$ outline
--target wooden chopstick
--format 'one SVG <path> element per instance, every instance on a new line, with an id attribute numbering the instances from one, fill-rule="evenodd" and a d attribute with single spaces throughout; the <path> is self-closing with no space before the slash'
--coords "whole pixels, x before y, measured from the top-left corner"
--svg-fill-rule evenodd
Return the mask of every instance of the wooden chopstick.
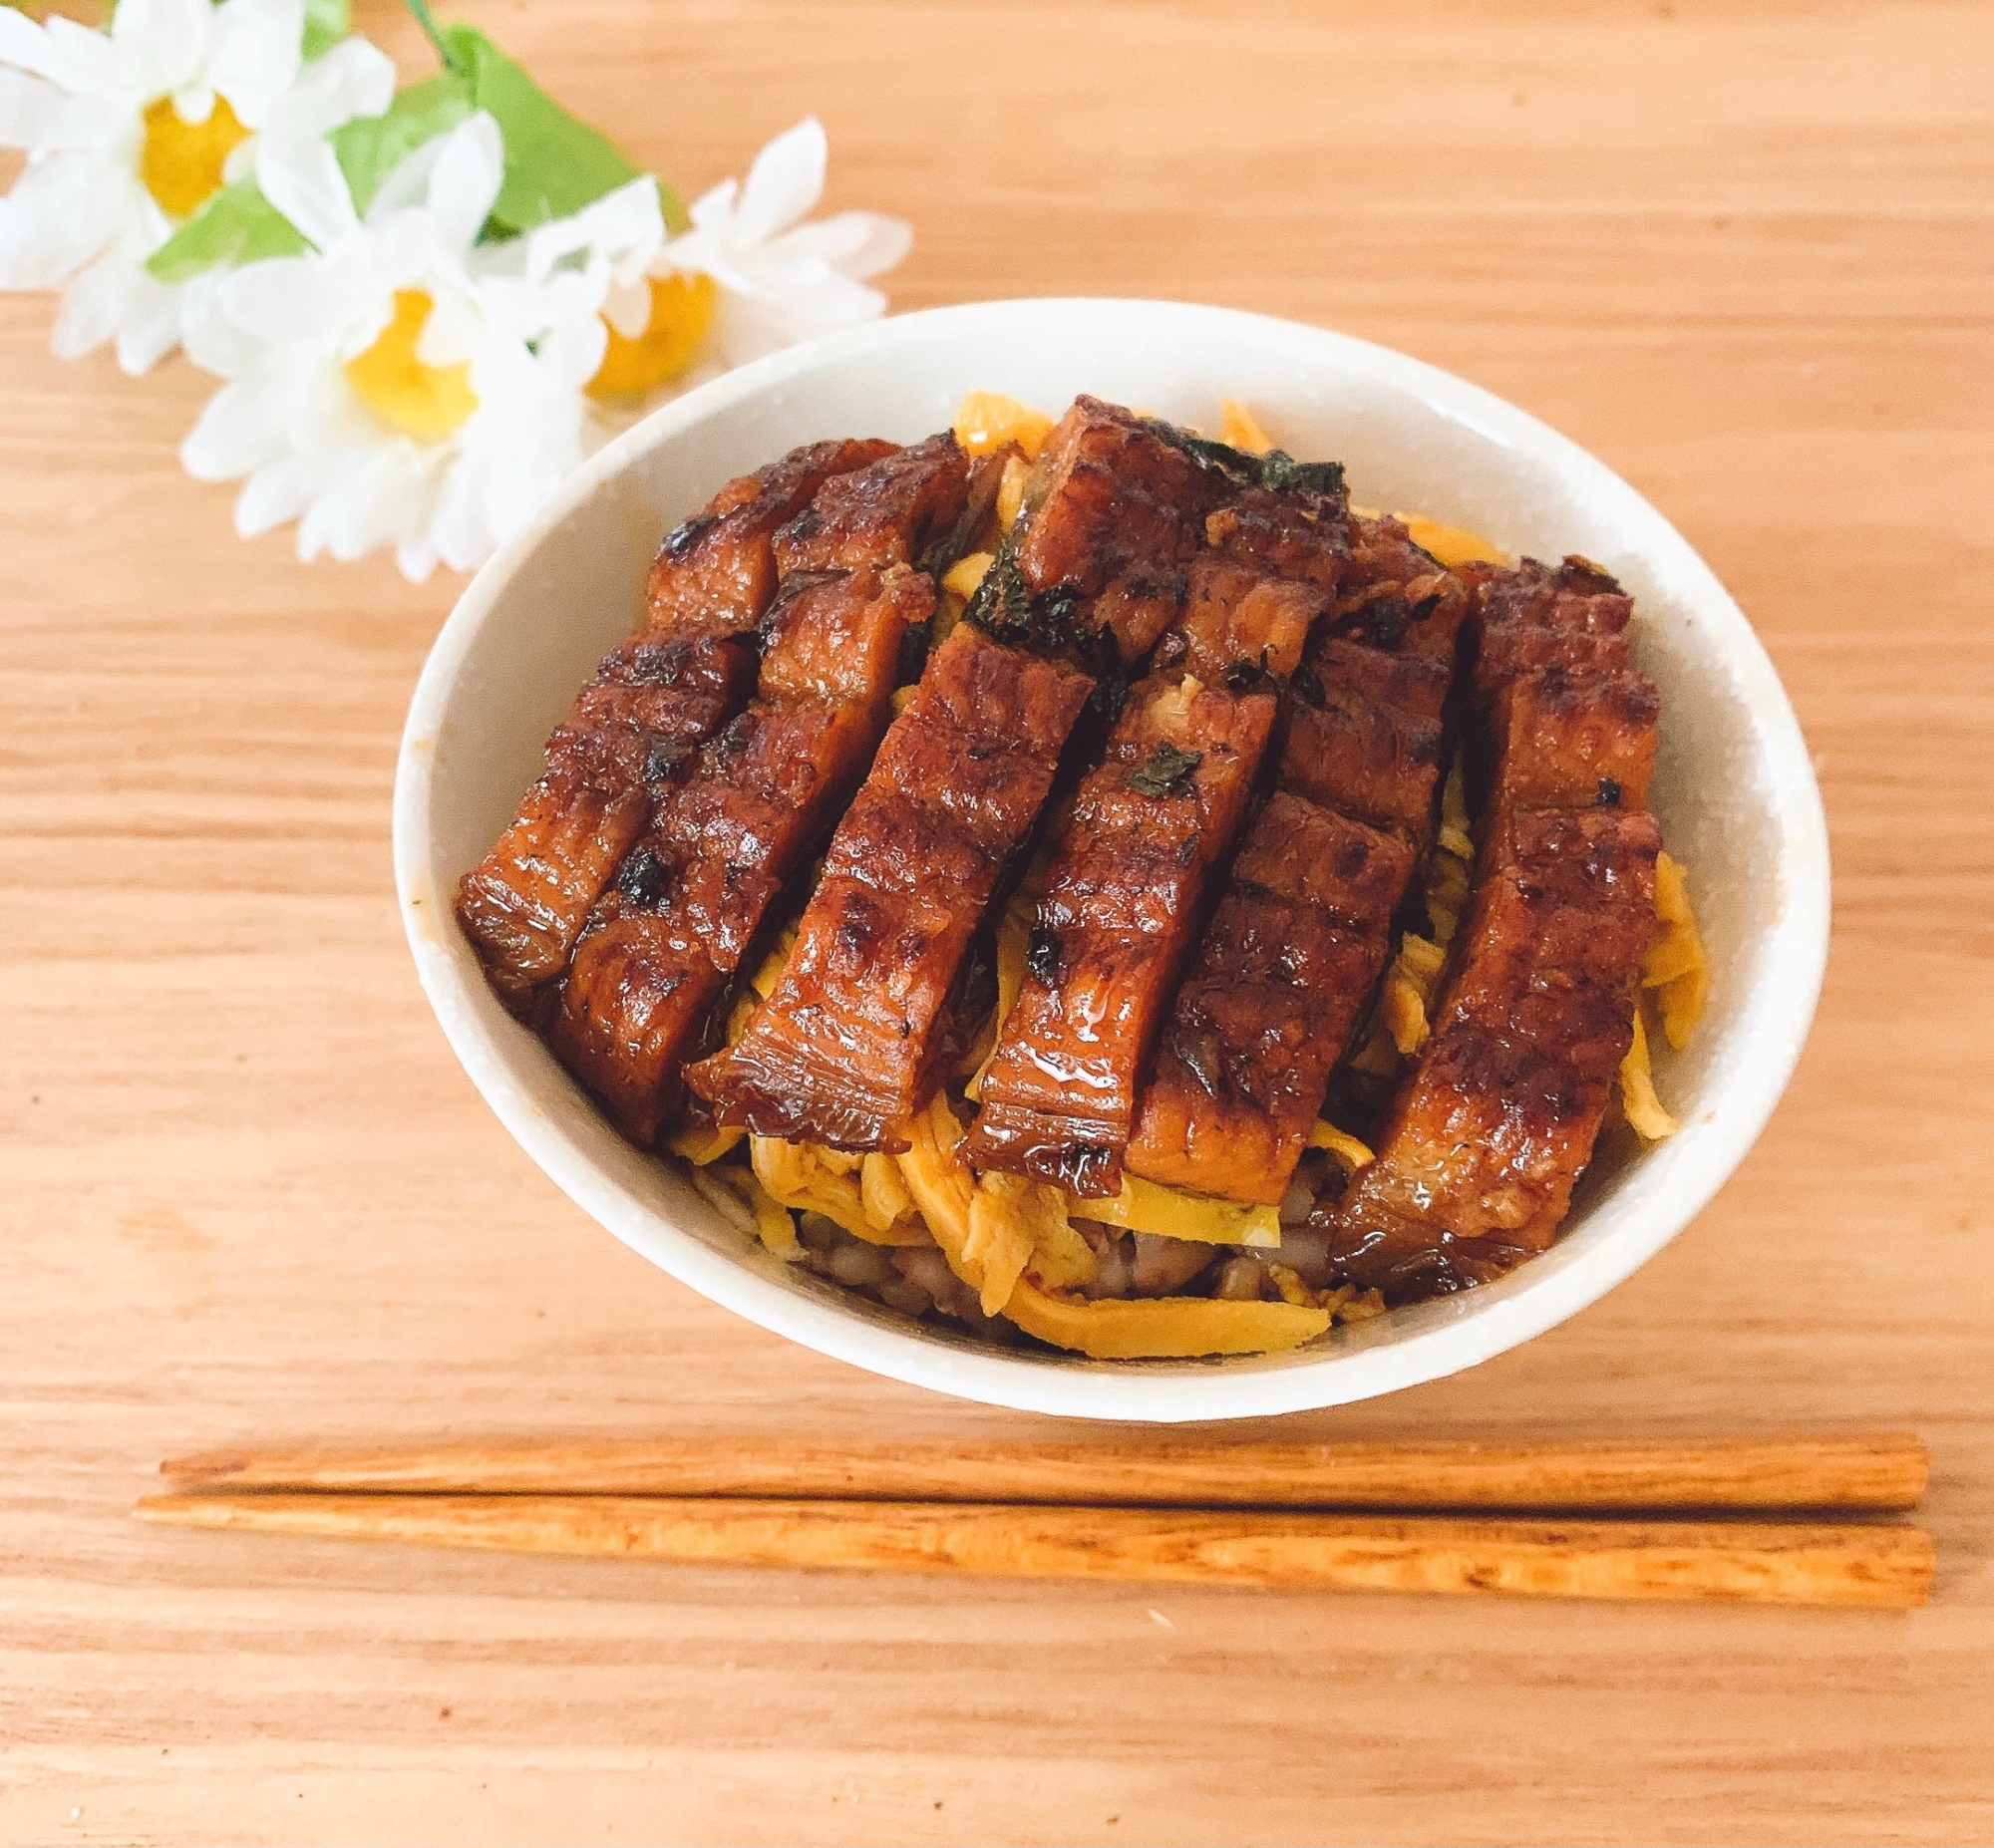
<path id="1" fill-rule="evenodd" d="M 1372 1442 L 1231 1441 L 1197 1436 L 867 1441 L 798 1436 L 692 1436 L 391 1449 L 223 1451 L 167 1460 L 161 1472 L 188 1488 L 581 1495 L 648 1495 L 1140 1506 L 1621 1512 L 1767 1510 L 1902 1511 L 1918 1503 L 1929 1475 L 1925 1446 L 1913 1432 L 1873 1432 L 1701 1439 Z"/>
<path id="2" fill-rule="evenodd" d="M 1932 1575 L 1932 1544 L 1920 1529 L 1894 1525 L 1361 1517 L 1208 1509 L 788 1499 L 273 1492 L 165 1494 L 139 1503 L 141 1519 L 184 1526 L 410 1541 L 441 1546 L 729 1564 L 1131 1581 L 1181 1581 L 1264 1588 L 1505 1593 L 1587 1599 L 1711 1600 L 1904 1608 L 1923 1603 Z"/>

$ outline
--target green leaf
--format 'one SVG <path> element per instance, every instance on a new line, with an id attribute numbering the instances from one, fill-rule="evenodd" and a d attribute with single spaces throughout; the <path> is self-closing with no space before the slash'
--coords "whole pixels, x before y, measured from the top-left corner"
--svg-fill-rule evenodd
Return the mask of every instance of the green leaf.
<path id="1" fill-rule="evenodd" d="M 493 214 L 493 230 L 501 235 L 520 232 L 555 218 L 567 216 L 645 171 L 597 130 L 568 113 L 478 28 L 454 25 L 441 32 L 441 47 L 450 70 L 463 75 L 475 107 L 488 111 L 498 124 L 504 147 L 504 177 Z M 689 222 L 680 199 L 660 181 L 660 202 L 668 228 L 679 232 Z"/>
<path id="2" fill-rule="evenodd" d="M 349 0 L 304 0 L 305 21 L 302 45 L 305 61 L 315 60 L 347 37 L 351 30 Z"/>
<path id="3" fill-rule="evenodd" d="M 265 258 L 298 254 L 310 248 L 306 239 L 265 198 L 252 172 L 217 190 L 146 262 L 147 271 L 163 283 L 177 284 L 219 264 L 238 265 Z"/>
<path id="4" fill-rule="evenodd" d="M 447 72 L 398 93 L 387 111 L 381 117 L 356 119 L 333 132 L 328 141 L 347 179 L 356 209 L 364 214 L 392 170 L 421 145 L 459 126 L 476 111 L 465 84 L 457 75 Z"/>

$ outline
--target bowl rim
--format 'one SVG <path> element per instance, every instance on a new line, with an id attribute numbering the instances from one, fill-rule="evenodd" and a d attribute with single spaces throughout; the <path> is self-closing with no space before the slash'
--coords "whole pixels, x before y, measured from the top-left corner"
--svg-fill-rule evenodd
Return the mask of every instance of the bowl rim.
<path id="1" fill-rule="evenodd" d="M 1143 298 L 1052 296 L 960 304 L 890 317 L 790 347 L 727 373 L 648 414 L 573 471 L 522 529 L 473 576 L 436 637 L 413 694 L 400 746 L 393 801 L 394 864 L 401 915 L 422 986 L 461 1064 L 499 1120 L 554 1183 L 604 1228 L 701 1295 L 798 1344 L 896 1381 L 1011 1409 L 1102 1419 L 1166 1422 L 1272 1415 L 1351 1402 L 1451 1375 L 1512 1348 L 1577 1314 L 1634 1273 L 1699 1215 L 1744 1159 L 1784 1093 L 1812 1022 L 1826 969 L 1829 918 L 1828 836 L 1811 756 L 1777 672 L 1746 616 L 1696 550 L 1630 483 L 1570 439 L 1483 388 L 1396 350 L 1308 324 L 1216 306 Z M 507 583 L 550 534 L 604 484 L 711 417 L 825 367 L 874 359 L 939 327 L 963 331 L 1102 315 L 1196 324 L 1212 332 L 1304 343 L 1500 445 L 1583 479 L 1642 558 L 1663 561 L 1702 619 L 1723 633 L 1726 660 L 1761 739 L 1786 900 L 1750 1000 L 1771 1030 L 1743 1040 L 1712 1077 L 1698 1153 L 1667 1199 L 1635 1202 L 1609 1236 L 1574 1261 L 1532 1277 L 1534 1260 L 1499 1299 L 1456 1298 L 1465 1314 L 1357 1349 L 1270 1358 L 1271 1366 L 1193 1362 L 1098 1363 L 947 1343 L 789 1287 L 751 1261 L 718 1251 L 630 1192 L 578 1148 L 516 1074 L 489 1022 L 489 1002 L 436 932 L 448 905 L 430 880 L 434 750 L 459 672 Z"/>

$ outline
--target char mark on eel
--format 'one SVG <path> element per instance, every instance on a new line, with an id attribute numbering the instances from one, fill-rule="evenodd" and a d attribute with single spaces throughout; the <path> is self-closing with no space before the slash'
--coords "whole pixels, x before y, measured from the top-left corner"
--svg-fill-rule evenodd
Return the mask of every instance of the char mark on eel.
<path id="1" fill-rule="evenodd" d="M 1455 579 L 1412 543 L 1396 520 L 1352 519 L 1348 563 L 1333 603 L 1318 620 L 1282 703 L 1283 739 L 1274 794 L 1250 828 L 1164 1028 L 1126 1158 L 1129 1170 L 1146 1179 L 1231 1199 L 1273 1204 L 1283 1197 L 1321 1108 L 1332 1074 L 1362 1025 L 1390 952 L 1390 931 L 1431 843 L 1444 751 L 1444 723 L 1466 598 Z"/>
<path id="2" fill-rule="evenodd" d="M 1393 1104 L 1373 1161 L 1359 1170 L 1341 1200 L 1324 1202 L 1313 1216 L 1344 1276 L 1396 1300 L 1453 1291 L 1496 1277 L 1551 1243 L 1593 1149 L 1616 1073 L 1630 1046 L 1640 966 L 1654 936 L 1653 889 L 1660 828 L 1645 808 L 1658 710 L 1653 686 L 1630 671 L 1602 666 L 1593 639 L 1618 636 L 1628 609 L 1613 580 L 1577 559 L 1555 569 L 1526 560 L 1517 570 L 1474 572 L 1469 633 L 1480 665 L 1470 743 L 1490 767 L 1478 813 L 1480 838 L 1475 888 L 1432 1034 Z M 1585 638 L 1571 656 L 1507 641 L 1515 630 Z"/>
<path id="3" fill-rule="evenodd" d="M 1103 762 L 1085 777 L 1052 830 L 1023 983 L 980 1082 L 978 1115 L 968 1146 L 973 1165 L 1022 1173 L 1087 1199 L 1119 1193 L 1143 1077 L 1199 923 L 1213 870 L 1226 864 L 1278 715 L 1276 693 L 1297 667 L 1310 625 L 1329 608 L 1347 558 L 1347 508 L 1339 471 L 1319 467 L 1283 490 L 1264 485 L 1268 462 L 1152 427 L 1207 469 L 1212 505 L 1186 572 L 1181 613 L 1110 735 Z"/>
<path id="4" fill-rule="evenodd" d="M 753 688 L 756 661 L 747 638 L 766 610 L 775 583 L 774 536 L 831 478 L 868 463 L 893 447 L 879 442 L 837 441 L 807 446 L 756 472 L 730 481 L 708 506 L 667 536 L 649 574 L 647 628 L 611 651 L 548 744 L 546 769 L 490 854 L 460 882 L 456 914 L 496 991 L 514 1014 L 533 1022 L 545 1012 L 591 910 L 650 821 L 655 804 L 687 769 L 696 747 L 739 709 Z"/>
<path id="5" fill-rule="evenodd" d="M 905 639 L 928 623 L 938 601 L 933 570 L 950 562 L 967 526 L 988 515 L 1002 462 L 974 463 L 945 433 L 832 479 L 773 541 L 780 586 L 763 624 L 760 683 L 756 700 L 702 750 L 681 784 L 669 793 L 580 938 L 548 1037 L 558 1057 L 600 1098 L 627 1136 L 649 1144 L 680 1115 L 685 1101 L 683 1067 L 707 1047 L 745 959 L 764 935 L 780 895 L 793 886 L 867 767 L 890 716 L 890 700 Z"/>
<path id="6" fill-rule="evenodd" d="M 1204 515 L 1222 495 L 1210 472 L 1128 412 L 1081 397 L 1045 443 L 1019 518 L 963 621 L 936 652 L 839 827 L 781 980 L 732 1049 L 689 1070 L 689 1080 L 721 1123 L 854 1150 L 905 1147 L 904 1125 L 938 1083 L 969 948 L 1025 852 L 1097 673 L 1111 686 L 1140 665 L 1182 610 Z"/>

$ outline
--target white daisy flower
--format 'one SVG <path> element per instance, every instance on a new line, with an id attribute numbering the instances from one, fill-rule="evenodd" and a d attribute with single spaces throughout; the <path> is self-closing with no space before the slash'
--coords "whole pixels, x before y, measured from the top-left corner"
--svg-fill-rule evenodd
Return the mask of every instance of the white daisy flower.
<path id="1" fill-rule="evenodd" d="M 16 11 L 0 9 L 0 145 L 27 150 L 28 165 L 0 206 L 0 288 L 64 290 L 51 344 L 57 357 L 75 358 L 113 339 L 124 370 L 140 374 L 172 349 L 179 336 L 176 290 L 146 273 L 145 260 L 221 185 L 247 168 L 258 134 L 321 135 L 356 116 L 381 114 L 394 94 L 394 66 L 365 40 L 349 39 L 308 64 L 303 60 L 304 0 L 119 0 L 107 34 L 57 16 L 38 26 Z"/>
<path id="2" fill-rule="evenodd" d="M 691 229 L 663 244 L 644 277 L 617 275 L 601 306 L 607 330 L 604 358 L 586 389 L 596 401 L 627 401 L 665 385 L 685 387 L 801 339 L 879 316 L 886 298 L 862 280 L 897 264 L 912 243 L 906 222 L 874 213 L 850 210 L 818 222 L 803 222 L 822 197 L 828 156 L 827 133 L 813 117 L 773 140 L 758 154 L 745 183 L 730 177 L 691 206 Z"/>
<path id="3" fill-rule="evenodd" d="M 522 237 L 481 248 L 477 257 L 491 297 L 508 317 L 514 332 L 562 374 L 587 389 L 603 368 L 612 333 L 606 313 L 609 304 L 634 292 L 648 304 L 644 281 L 665 239 L 665 227 L 656 180 L 645 174 L 596 199 L 576 214 L 537 226 Z"/>
<path id="4" fill-rule="evenodd" d="M 248 478 L 236 506 L 236 527 L 245 537 L 296 518 L 299 556 L 352 558 L 391 543 L 404 574 L 421 582 L 439 562 L 471 570 L 524 523 L 581 453 L 583 361 L 556 340 L 543 357 L 527 347 L 519 329 L 544 314 L 516 289 L 494 288 L 473 248 L 502 182 L 502 148 L 497 124 L 483 112 L 419 149 L 389 175 L 363 217 L 327 145 L 265 137 L 255 167 L 265 195 L 317 248 L 310 254 L 249 263 L 218 281 L 187 326 L 187 352 L 196 363 L 228 380 L 183 444 L 182 462 L 200 479 Z"/>

